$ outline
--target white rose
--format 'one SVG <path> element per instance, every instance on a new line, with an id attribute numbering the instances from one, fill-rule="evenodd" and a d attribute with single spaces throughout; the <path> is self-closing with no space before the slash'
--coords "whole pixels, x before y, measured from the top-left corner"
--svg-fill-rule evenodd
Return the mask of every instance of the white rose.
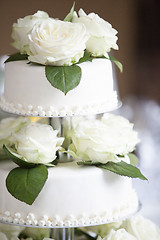
<path id="1" fill-rule="evenodd" d="M 137 240 L 136 238 L 127 232 L 126 233 L 125 229 L 120 229 L 116 231 L 112 229 L 108 235 L 108 237 L 107 235 L 104 239 L 103 237 L 103 240 Z"/>
<path id="2" fill-rule="evenodd" d="M 129 123 L 129 121 L 123 117 L 110 114 L 106 114 L 99 120 L 90 120 L 82 118 L 80 119 L 74 118 L 72 122 L 72 130 L 68 132 L 68 137 L 71 137 L 72 143 L 69 148 L 74 157 L 79 159 L 96 161 L 104 163 L 111 161 L 117 162 L 122 160 L 116 155 L 126 155 L 131 152 L 135 149 L 135 145 L 140 141 L 137 136 L 137 132 L 133 131 L 133 124 Z"/>
<path id="3" fill-rule="evenodd" d="M 16 140 L 15 145 L 16 150 L 18 154 L 24 157 L 27 162 L 36 163 L 42 163 L 44 164 L 49 163 L 56 159 L 56 152 L 60 147 L 63 142 L 64 138 L 58 138 L 57 135 L 58 131 L 55 130 L 49 125 L 37 123 L 32 123 L 24 127 L 16 134 L 14 134 L 15 140 Z"/>
<path id="4" fill-rule="evenodd" d="M 8 240 L 8 239 L 4 233 L 0 232 L 0 240 Z"/>
<path id="5" fill-rule="evenodd" d="M 29 238 L 30 237 L 32 239 L 40 240 L 44 239 L 48 239 L 50 234 L 50 229 L 48 228 L 29 228 L 27 227 L 23 233 L 23 234 Z"/>
<path id="6" fill-rule="evenodd" d="M 4 143 L 5 144 L 9 146 L 13 144 L 14 143 L 14 139 L 13 134 L 17 132 L 25 125 L 29 124 L 30 122 L 31 121 L 27 118 L 23 117 L 14 118 L 13 117 L 9 118 L 6 118 L 0 121 L 0 149 L 2 149 Z"/>
<path id="7" fill-rule="evenodd" d="M 98 237 L 98 235 L 102 237 L 102 238 L 109 234 L 109 231 L 110 233 L 111 229 L 118 230 L 120 227 L 122 223 L 122 221 L 118 221 L 120 222 L 115 222 L 101 225 L 93 226 L 86 227 L 84 228 L 80 228 L 85 232 L 90 232 L 95 233 Z"/>
<path id="8" fill-rule="evenodd" d="M 31 54 L 29 57 L 29 61 L 39 63 L 45 65 L 56 65 L 54 66 L 71 65 L 79 61 L 80 58 L 83 57 L 86 46 L 86 42 L 89 36 L 86 32 L 86 29 L 84 25 L 80 23 L 76 23 L 66 22 L 49 18 L 40 23 L 34 25 L 33 29 L 29 35 L 29 45 Z"/>
<path id="9" fill-rule="evenodd" d="M 16 226 L 4 224 L 1 223 L 0 226 L 0 233 L 1 231 L 0 236 L 0 240 L 1 240 L 1 237 L 2 235 L 6 237 L 6 238 L 3 239 L 17 239 L 17 238 L 19 235 L 25 228 L 23 227 Z"/>
<path id="10" fill-rule="evenodd" d="M 13 45 L 16 49 L 21 50 L 19 51 L 23 54 L 28 53 L 28 34 L 32 29 L 35 23 L 36 23 L 39 21 L 49 18 L 48 14 L 47 13 L 42 11 L 39 11 L 33 15 L 30 15 L 23 18 L 18 19 L 17 21 L 18 22 L 13 24 L 12 35 L 12 39 L 14 40 Z"/>
<path id="11" fill-rule="evenodd" d="M 21 240 L 17 237 L 11 237 L 10 240 Z M 31 239 L 25 239 L 28 240 L 33 240 Z"/>
<path id="12" fill-rule="evenodd" d="M 78 13 L 79 13 L 79 18 L 76 13 L 75 11 L 74 13 L 73 20 L 71 21 L 76 22 L 83 23 L 86 27 L 88 32 L 90 35 L 90 37 L 86 44 L 86 49 L 94 56 L 103 56 L 103 55 L 107 57 L 109 55 L 107 54 L 111 49 L 112 48 L 117 50 L 118 46 L 116 43 L 118 38 L 116 37 L 117 32 L 113 27 L 112 29 L 112 25 L 98 16 L 97 14 L 93 13 L 91 13 L 87 15 L 86 14 L 81 8 Z"/>
<path id="13" fill-rule="evenodd" d="M 147 219 L 146 219 L 142 216 L 138 214 L 134 216 L 130 218 L 129 218 L 125 221 L 124 222 L 122 226 L 126 229 L 127 232 L 131 234 L 137 238 L 137 240 L 159 240 L 160 238 L 160 228 L 154 224 L 154 223 Z"/>

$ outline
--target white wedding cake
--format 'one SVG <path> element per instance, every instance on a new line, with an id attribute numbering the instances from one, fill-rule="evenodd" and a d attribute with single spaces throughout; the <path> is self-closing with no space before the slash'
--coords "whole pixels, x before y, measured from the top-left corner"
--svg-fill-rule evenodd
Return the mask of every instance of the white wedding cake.
<path id="1" fill-rule="evenodd" d="M 113 78 L 111 61 L 106 59 L 95 59 L 91 62 L 84 62 L 78 65 L 82 71 L 82 77 L 79 85 L 65 95 L 58 89 L 54 88 L 46 78 L 44 66 L 40 66 L 32 64 L 27 64 L 28 60 L 10 62 L 6 63 L 5 80 L 5 86 L 4 95 L 2 96 L 0 105 L 3 110 L 17 114 L 33 116 L 47 116 L 52 117 L 91 114 L 95 114 L 105 112 L 114 109 L 118 107 L 117 93 L 113 88 Z"/>
<path id="2" fill-rule="evenodd" d="M 108 54 L 112 48 L 117 49 L 117 31 L 107 22 L 94 13 L 86 15 L 81 8 L 78 15 L 73 8 L 63 21 L 49 17 L 47 13 L 39 11 L 33 15 L 19 19 L 13 26 L 12 36 L 14 46 L 19 52 L 10 56 L 5 64 L 5 85 L 4 92 L 0 102 L 0 107 L 5 111 L 22 116 L 3 119 L 0 123 L 0 179 L 0 222 L 19 226 L 53 228 L 65 228 L 105 224 L 124 219 L 138 211 L 139 205 L 137 195 L 132 186 L 132 178 L 146 179 L 137 167 L 137 159 L 133 152 L 139 140 L 137 133 L 133 129 L 133 125 L 125 118 L 108 113 L 101 114 L 118 108 L 120 104 L 114 84 L 111 60 L 122 70 L 122 65 L 114 58 Z M 0 232 L 0 238 L 5 234 Z"/>
<path id="3" fill-rule="evenodd" d="M 120 218 L 124 218 L 129 215 L 137 211 L 138 205 L 137 195 L 136 194 L 132 187 L 132 180 L 126 177 L 119 176 L 117 175 L 95 167 L 79 167 L 75 162 L 69 163 L 61 163 L 56 167 L 50 168 L 47 182 L 39 195 L 35 201 L 31 206 L 14 198 L 8 192 L 6 188 L 5 181 L 10 170 L 16 167 L 15 164 L 7 163 L 1 164 L 0 174 L 1 190 L 0 206 L 1 220 L 18 224 L 38 226 L 36 225 L 43 226 L 55 227 L 59 226 L 64 227 L 85 226 L 99 224 L 103 224 L 107 222 L 114 221 Z"/>

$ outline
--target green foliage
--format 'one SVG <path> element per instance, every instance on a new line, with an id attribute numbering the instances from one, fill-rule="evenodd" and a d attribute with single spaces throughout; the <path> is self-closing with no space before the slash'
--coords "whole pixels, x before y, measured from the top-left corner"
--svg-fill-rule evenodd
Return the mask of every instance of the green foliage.
<path id="1" fill-rule="evenodd" d="M 11 171 L 7 177 L 6 181 L 6 185 L 9 192 L 9 193 L 17 199 L 30 205 L 33 203 L 42 189 L 48 177 L 48 171 L 45 165 L 39 165 L 38 166 L 28 169 L 20 167 L 16 168 L 12 170 Z"/>
<path id="2" fill-rule="evenodd" d="M 35 164 L 34 163 L 30 163 L 26 161 L 23 157 L 19 155 L 10 148 L 4 145 L 3 148 L 4 151 L 8 157 L 8 159 L 10 159 L 18 165 L 18 166 L 26 168 L 30 168 L 35 167 Z"/>
<path id="3" fill-rule="evenodd" d="M 27 60 L 28 59 L 28 55 L 26 54 L 22 54 L 18 52 L 18 53 L 13 54 L 9 56 L 9 57 L 5 62 L 5 63 L 13 61 Z"/>
<path id="4" fill-rule="evenodd" d="M 73 17 L 74 10 L 75 4 L 75 2 L 74 2 L 72 7 L 70 11 L 64 19 L 64 21 L 66 21 L 71 22 Z"/>
<path id="5" fill-rule="evenodd" d="M 120 63 L 117 59 L 112 56 L 109 56 L 109 60 L 113 61 L 119 69 L 121 73 L 122 71 L 123 73 L 123 67 L 122 63 Z"/>
<path id="6" fill-rule="evenodd" d="M 81 69 L 80 67 L 76 65 L 71 65 L 73 66 L 46 66 L 45 69 L 46 77 L 53 87 L 54 87 L 60 90 L 66 94 L 71 90 L 75 88 L 79 83 L 81 79 Z"/>
<path id="7" fill-rule="evenodd" d="M 104 164 L 99 162 L 83 161 L 79 162 L 77 162 L 78 165 L 82 165 L 95 166 L 103 169 L 108 170 L 122 176 L 125 176 L 133 178 L 138 178 L 143 180 L 147 180 L 148 179 L 144 176 L 142 174 L 139 169 L 134 166 L 123 161 L 115 163 L 110 161 Z"/>

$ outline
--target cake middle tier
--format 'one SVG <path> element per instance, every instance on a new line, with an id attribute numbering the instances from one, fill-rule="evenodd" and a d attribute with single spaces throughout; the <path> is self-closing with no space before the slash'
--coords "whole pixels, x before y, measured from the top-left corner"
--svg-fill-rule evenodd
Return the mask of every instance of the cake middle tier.
<path id="1" fill-rule="evenodd" d="M 124 218 L 137 211 L 138 205 L 137 195 L 132 186 L 132 180 L 129 178 L 120 176 L 105 170 L 94 167 L 80 167 L 74 162 L 57 164 L 59 165 L 49 169 L 49 174 L 47 182 L 35 201 L 32 205 L 28 205 L 14 198 L 7 192 L 5 181 L 8 174 L 16 165 L 10 162 L 1 163 L 0 174 L 0 189 L 1 193 L 0 200 L 0 220 L 16 224 L 24 224 L 36 226 L 57 227 L 66 227 L 85 226 L 98 224 L 102 224 Z"/>
<path id="2" fill-rule="evenodd" d="M 65 95 L 62 91 L 52 86 L 50 82 L 47 79 L 45 73 L 45 66 L 30 64 L 26 60 L 20 61 L 9 62 L 5 64 L 5 81 L 4 94 L 1 99 L 0 106 L 3 110 L 18 114 L 36 116 L 46 116 L 50 117 L 94 114 L 111 111 L 118 107 L 117 93 L 114 89 L 114 85 L 111 60 L 105 59 L 95 59 L 91 62 L 85 62 L 78 64 L 81 69 L 82 73 L 81 79 L 79 85 L 70 91 Z"/>

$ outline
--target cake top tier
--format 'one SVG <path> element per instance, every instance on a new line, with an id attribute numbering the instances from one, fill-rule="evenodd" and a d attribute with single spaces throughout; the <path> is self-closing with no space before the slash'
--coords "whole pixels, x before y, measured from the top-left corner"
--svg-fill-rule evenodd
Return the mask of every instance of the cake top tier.
<path id="1" fill-rule="evenodd" d="M 81 9 L 76 13 L 73 6 L 70 12 L 63 21 L 49 17 L 47 13 L 39 11 L 33 15 L 18 19 L 16 23 L 13 24 L 12 37 L 14 41 L 13 45 L 19 52 L 13 55 L 6 61 L 5 84 L 4 96 L 2 96 L 0 105 L 3 110 L 14 113 L 25 115 L 54 117 L 55 116 L 67 116 L 93 114 L 111 111 L 118 107 L 118 100 L 116 91 L 114 89 L 111 60 L 122 70 L 122 65 L 116 60 L 108 54 L 111 49 L 118 49 L 117 40 L 117 31 L 107 22 L 94 13 L 87 14 Z"/>

